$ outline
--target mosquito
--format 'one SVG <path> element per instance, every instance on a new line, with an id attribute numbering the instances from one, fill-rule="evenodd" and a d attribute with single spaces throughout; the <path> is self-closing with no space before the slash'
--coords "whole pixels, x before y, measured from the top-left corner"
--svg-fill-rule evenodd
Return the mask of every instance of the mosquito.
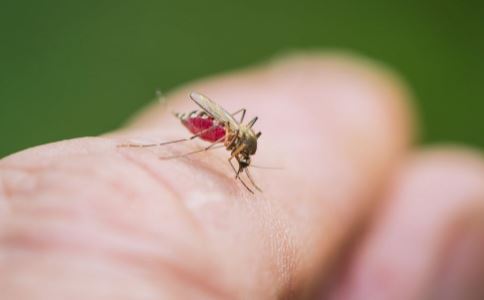
<path id="1" fill-rule="evenodd" d="M 249 192 L 253 193 L 253 190 L 241 179 L 240 174 L 244 172 L 254 188 L 261 192 L 261 190 L 256 184 L 248 169 L 251 164 L 251 156 L 255 154 L 257 149 L 257 142 L 261 135 L 260 131 L 257 133 L 252 129 L 259 117 L 255 117 L 246 124 L 243 123 L 246 112 L 245 108 L 240 109 L 233 113 L 229 112 L 209 98 L 197 92 L 191 92 L 190 97 L 201 109 L 190 112 L 185 114 L 175 113 L 175 115 L 181 122 L 193 135 L 187 138 L 165 142 L 152 144 L 130 144 L 118 145 L 121 147 L 153 147 L 188 141 L 198 138 L 211 143 L 202 149 L 175 156 L 167 157 L 162 157 L 162 159 L 170 159 L 183 157 L 213 149 L 225 147 L 231 154 L 228 161 L 235 173 L 235 179 L 240 181 Z M 236 169 L 232 161 L 234 158 L 238 163 L 238 168 Z M 240 114 L 240 119 L 236 120 L 235 116 Z"/>

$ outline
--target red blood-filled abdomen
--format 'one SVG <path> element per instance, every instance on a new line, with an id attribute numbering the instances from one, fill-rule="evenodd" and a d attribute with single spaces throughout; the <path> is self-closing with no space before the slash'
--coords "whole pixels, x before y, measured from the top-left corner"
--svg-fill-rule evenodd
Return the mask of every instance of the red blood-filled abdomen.
<path id="1" fill-rule="evenodd" d="M 182 120 L 183 125 L 193 134 L 197 134 L 204 130 L 207 130 L 202 133 L 199 137 L 203 140 L 211 142 L 217 141 L 225 136 L 225 130 L 223 126 L 219 125 L 214 126 L 214 120 L 211 118 L 201 117 L 197 116 L 195 117 L 190 117 Z M 212 129 L 208 129 L 212 127 Z"/>

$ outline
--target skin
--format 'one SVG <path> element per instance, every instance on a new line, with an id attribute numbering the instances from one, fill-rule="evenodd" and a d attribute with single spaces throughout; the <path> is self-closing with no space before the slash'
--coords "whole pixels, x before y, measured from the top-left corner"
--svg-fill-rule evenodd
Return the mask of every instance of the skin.
<path id="1" fill-rule="evenodd" d="M 41 146 L 14 154 L 0 161 L 0 289 L 3 299 L 462 299 L 482 299 L 484 272 L 484 162 L 479 151 L 455 146 L 437 146 L 425 149 L 413 146 L 416 124 L 410 94 L 395 74 L 381 66 L 355 57 L 340 55 L 303 54 L 285 57 L 260 66 L 190 83 L 167 95 L 168 104 L 148 107 L 123 128 L 100 137 L 80 138 Z M 253 163 L 268 166 L 282 166 L 282 170 L 250 170 L 264 193 L 249 194 L 236 180 L 227 162 L 228 153 L 222 149 L 175 160 L 159 160 L 160 156 L 178 154 L 200 148 L 202 143 L 189 143 L 149 149 L 117 148 L 118 144 L 130 142 L 154 142 L 180 138 L 189 135 L 172 115 L 172 111 L 191 111 L 194 105 L 187 99 L 190 91 L 202 92 L 232 111 L 246 106 L 249 117 L 260 116 L 254 129 L 263 131 Z"/>

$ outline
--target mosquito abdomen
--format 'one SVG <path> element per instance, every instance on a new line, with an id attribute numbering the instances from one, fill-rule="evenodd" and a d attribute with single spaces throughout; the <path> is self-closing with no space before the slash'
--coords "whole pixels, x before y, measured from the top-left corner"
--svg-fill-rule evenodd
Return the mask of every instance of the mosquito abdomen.
<path id="1" fill-rule="evenodd" d="M 210 142 L 215 142 L 221 139 L 225 136 L 225 129 L 222 125 L 216 124 L 213 119 L 205 116 L 204 117 L 200 116 L 194 116 L 192 117 L 180 118 L 184 126 L 193 134 L 197 134 L 205 130 L 199 137 L 203 140 Z"/>

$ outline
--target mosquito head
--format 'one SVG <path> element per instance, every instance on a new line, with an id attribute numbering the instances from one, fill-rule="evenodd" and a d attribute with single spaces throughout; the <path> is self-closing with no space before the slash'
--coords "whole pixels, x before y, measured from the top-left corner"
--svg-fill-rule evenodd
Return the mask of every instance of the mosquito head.
<path id="1" fill-rule="evenodd" d="M 238 159 L 239 166 L 239 172 L 244 169 L 248 167 L 251 163 L 251 159 L 250 156 L 243 156 Z"/>

